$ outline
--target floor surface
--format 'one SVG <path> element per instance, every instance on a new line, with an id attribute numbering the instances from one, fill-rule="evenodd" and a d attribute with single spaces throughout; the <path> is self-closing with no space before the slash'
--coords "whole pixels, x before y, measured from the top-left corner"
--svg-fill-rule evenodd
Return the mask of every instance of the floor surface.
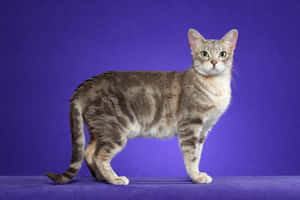
<path id="1" fill-rule="evenodd" d="M 157 200 L 168 199 L 166 200 L 183 199 L 191 200 L 195 199 L 216 200 L 228 199 L 232 200 L 239 199 L 244 200 L 269 199 L 275 200 L 279 199 L 286 200 L 300 200 L 300 176 L 285 176 L 233 177 L 214 177 L 213 184 L 194 184 L 187 178 L 131 178 L 128 186 L 116 186 L 101 182 L 97 182 L 91 177 L 76 177 L 71 183 L 64 185 L 55 185 L 45 176 L 0 176 L 0 199 L 11 200 L 17 199 L 44 200 L 53 199 L 58 200 L 62 199 L 91 200 L 96 199 L 100 200 L 119 199 L 117 200 L 130 199 L 146 200 L 153 199 Z"/>

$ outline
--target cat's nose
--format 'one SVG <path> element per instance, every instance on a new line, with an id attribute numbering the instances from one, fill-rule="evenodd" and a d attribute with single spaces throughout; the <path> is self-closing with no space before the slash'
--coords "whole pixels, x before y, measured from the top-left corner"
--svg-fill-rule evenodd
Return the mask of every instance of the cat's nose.
<path id="1" fill-rule="evenodd" d="M 217 63 L 217 61 L 215 60 L 211 60 L 211 63 L 214 67 Z"/>

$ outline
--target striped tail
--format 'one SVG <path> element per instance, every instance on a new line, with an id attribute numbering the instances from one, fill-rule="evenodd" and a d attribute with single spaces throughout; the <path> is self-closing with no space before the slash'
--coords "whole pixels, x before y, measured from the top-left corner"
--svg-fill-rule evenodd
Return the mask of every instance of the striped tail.
<path id="1" fill-rule="evenodd" d="M 46 173 L 47 176 L 56 183 L 60 184 L 64 184 L 69 182 L 78 172 L 81 167 L 84 157 L 85 136 L 84 135 L 82 111 L 80 104 L 73 102 L 71 102 L 70 107 L 70 123 L 71 127 L 72 143 L 72 157 L 71 162 L 68 169 L 62 174 L 57 174 L 49 172 Z"/>

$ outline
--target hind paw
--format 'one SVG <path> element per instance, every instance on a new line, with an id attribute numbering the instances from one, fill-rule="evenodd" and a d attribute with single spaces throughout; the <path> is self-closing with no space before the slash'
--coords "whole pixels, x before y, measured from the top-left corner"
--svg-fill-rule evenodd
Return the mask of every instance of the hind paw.
<path id="1" fill-rule="evenodd" d="M 118 176 L 120 177 L 115 177 L 114 179 L 107 181 L 110 183 L 116 185 L 128 185 L 129 183 L 129 179 L 127 177 L 123 176 Z"/>

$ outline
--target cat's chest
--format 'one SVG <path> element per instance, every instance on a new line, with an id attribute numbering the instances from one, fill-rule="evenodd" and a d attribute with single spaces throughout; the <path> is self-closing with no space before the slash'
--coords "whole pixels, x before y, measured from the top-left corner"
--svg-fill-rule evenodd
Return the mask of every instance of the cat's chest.
<path id="1" fill-rule="evenodd" d="M 224 89 L 220 95 L 216 96 L 214 96 L 212 97 L 213 103 L 215 106 L 216 112 L 218 112 L 222 113 L 226 110 L 230 103 L 231 97 L 231 93 L 230 89 Z"/>
<path id="2" fill-rule="evenodd" d="M 230 103 L 230 95 L 226 95 L 226 96 L 216 98 L 214 103 L 215 107 L 209 112 L 207 114 L 205 118 L 205 122 L 206 120 L 208 124 L 208 126 L 212 126 L 221 116 L 226 110 L 228 107 Z"/>
<path id="3" fill-rule="evenodd" d="M 221 80 L 216 84 L 215 88 L 211 88 L 211 90 L 209 94 L 208 94 L 210 98 L 211 102 L 209 102 L 213 105 L 213 109 L 209 112 L 208 112 L 206 117 L 207 119 L 207 121 L 215 121 L 225 112 L 228 107 L 230 103 L 231 97 L 231 91 L 230 84 L 229 80 L 224 79 L 226 80 Z"/>

